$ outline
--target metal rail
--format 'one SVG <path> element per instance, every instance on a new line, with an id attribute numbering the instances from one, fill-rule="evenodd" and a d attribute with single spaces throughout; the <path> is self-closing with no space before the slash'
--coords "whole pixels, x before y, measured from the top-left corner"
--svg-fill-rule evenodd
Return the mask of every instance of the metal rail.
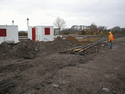
<path id="1" fill-rule="evenodd" d="M 62 51 L 60 51 L 60 53 L 64 53 L 75 54 L 86 55 L 87 54 L 87 50 L 93 47 L 95 47 L 97 53 L 98 48 L 97 50 L 98 46 L 102 46 L 100 45 L 103 44 L 107 43 L 106 39 L 107 41 L 107 38 L 105 38 L 94 42 L 90 44 L 78 46 L 77 47 L 73 47 L 73 48 Z M 76 51 L 74 50 L 77 49 Z"/>

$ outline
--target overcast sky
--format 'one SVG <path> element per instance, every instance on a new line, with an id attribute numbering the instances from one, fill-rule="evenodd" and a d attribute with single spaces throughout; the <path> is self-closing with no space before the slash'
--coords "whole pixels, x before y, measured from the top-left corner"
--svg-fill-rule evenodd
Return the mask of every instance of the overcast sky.
<path id="1" fill-rule="evenodd" d="M 0 0 L 0 25 L 12 25 L 12 20 L 14 20 L 14 24 L 17 25 L 19 30 L 27 30 L 27 20 L 25 19 L 29 18 L 29 24 L 30 26 L 43 25 L 47 26 L 45 25 L 53 26 L 53 22 L 55 21 L 58 16 L 66 21 L 66 28 L 70 28 L 73 25 L 90 25 L 93 23 L 94 23 L 98 26 L 107 26 L 107 28 L 112 28 L 115 26 L 120 26 L 121 28 L 125 27 L 125 0 Z"/>

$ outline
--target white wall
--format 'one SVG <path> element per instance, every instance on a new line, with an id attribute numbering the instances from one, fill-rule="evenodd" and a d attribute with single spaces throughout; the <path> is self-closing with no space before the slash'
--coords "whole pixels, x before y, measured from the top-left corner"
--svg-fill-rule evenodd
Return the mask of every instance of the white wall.
<path id="1" fill-rule="evenodd" d="M 18 26 L 16 25 L 0 25 L 0 29 L 6 29 L 6 32 L 7 36 L 5 37 L 0 37 L 0 44 L 5 41 L 14 41 L 15 43 L 19 42 L 18 37 Z"/>
<path id="2" fill-rule="evenodd" d="M 32 39 L 32 28 L 34 27 L 29 26 L 28 29 L 28 38 L 31 39 Z"/>
<path id="3" fill-rule="evenodd" d="M 53 41 L 54 39 L 54 33 L 53 26 L 29 26 L 28 31 L 28 39 L 29 37 L 32 41 L 32 28 L 36 27 L 35 28 L 36 34 L 36 42 L 37 40 L 42 41 Z M 45 28 L 50 28 L 50 35 L 45 35 Z"/>
<path id="4" fill-rule="evenodd" d="M 43 41 L 53 41 L 54 39 L 54 30 L 52 26 L 51 27 L 43 27 L 43 30 L 44 32 L 41 32 L 44 34 L 42 34 L 44 37 Z M 45 35 L 45 29 L 46 28 L 50 28 L 50 35 Z"/>

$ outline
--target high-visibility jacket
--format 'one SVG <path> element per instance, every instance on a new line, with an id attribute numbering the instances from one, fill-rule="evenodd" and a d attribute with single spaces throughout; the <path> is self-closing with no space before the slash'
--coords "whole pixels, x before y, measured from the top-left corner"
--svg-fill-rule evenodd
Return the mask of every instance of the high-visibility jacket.
<path id="1" fill-rule="evenodd" d="M 114 39 L 112 32 L 109 36 L 109 41 L 113 41 Z"/>

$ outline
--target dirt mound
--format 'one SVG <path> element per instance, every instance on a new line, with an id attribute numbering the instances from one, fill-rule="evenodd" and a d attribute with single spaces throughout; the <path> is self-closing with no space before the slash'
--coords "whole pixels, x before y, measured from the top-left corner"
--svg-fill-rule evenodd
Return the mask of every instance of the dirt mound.
<path id="1" fill-rule="evenodd" d="M 40 47 L 38 42 L 30 40 L 30 39 L 26 40 L 22 40 L 21 42 L 17 43 L 17 45 L 9 45 L 5 43 L 2 43 L 0 46 L 0 59 L 5 59 L 14 58 L 18 58 L 31 59 L 36 57 L 40 50 L 39 51 L 39 47 Z"/>
<path id="2" fill-rule="evenodd" d="M 30 59 L 35 58 L 37 54 L 39 51 L 39 43 L 35 41 L 33 41 L 29 39 L 28 40 L 24 40 L 20 42 L 19 43 L 19 44 L 15 46 L 14 52 L 14 56 L 18 57 L 19 58 Z"/>
<path id="3" fill-rule="evenodd" d="M 6 44 L 7 43 L 3 43 L 1 44 L 0 45 L 0 59 L 9 58 L 7 57 L 12 57 L 11 52 L 12 49 L 11 46 Z"/>
<path id="4" fill-rule="evenodd" d="M 75 37 L 69 36 L 65 38 L 73 41 L 77 43 L 79 43 L 79 42 Z"/>
<path id="5" fill-rule="evenodd" d="M 6 53 L 10 50 L 10 46 L 5 43 L 2 43 L 0 46 L 0 52 L 2 53 Z"/>
<path id="6" fill-rule="evenodd" d="M 59 36 L 56 40 L 55 38 L 55 41 L 53 43 L 53 48 L 56 48 L 57 51 L 63 50 L 68 48 L 73 47 L 79 45 L 79 44 L 74 42 L 74 41 L 60 38 Z"/>
<path id="7" fill-rule="evenodd" d="M 39 50 L 43 50 L 44 48 L 44 53 L 46 50 L 47 53 L 54 52 L 58 52 L 62 50 L 64 50 L 68 48 L 80 45 L 79 43 L 75 43 L 74 41 L 66 39 L 63 39 L 59 37 L 57 37 L 54 41 L 50 42 L 41 42 L 41 44 L 43 45 L 39 46 L 43 48 Z"/>
<path id="8" fill-rule="evenodd" d="M 0 58 L 0 59 L 15 58 L 33 59 L 34 58 L 40 54 L 44 55 L 51 54 L 53 52 L 58 52 L 65 49 L 79 45 L 79 44 L 71 40 L 66 39 L 66 40 L 63 39 L 59 37 L 57 37 L 54 41 L 44 42 L 43 41 L 39 42 L 33 41 L 29 39 L 28 40 L 24 40 L 20 41 L 17 45 L 8 45 L 5 43 L 1 44 L 0 47 L 0 56 L 3 58 Z"/>

